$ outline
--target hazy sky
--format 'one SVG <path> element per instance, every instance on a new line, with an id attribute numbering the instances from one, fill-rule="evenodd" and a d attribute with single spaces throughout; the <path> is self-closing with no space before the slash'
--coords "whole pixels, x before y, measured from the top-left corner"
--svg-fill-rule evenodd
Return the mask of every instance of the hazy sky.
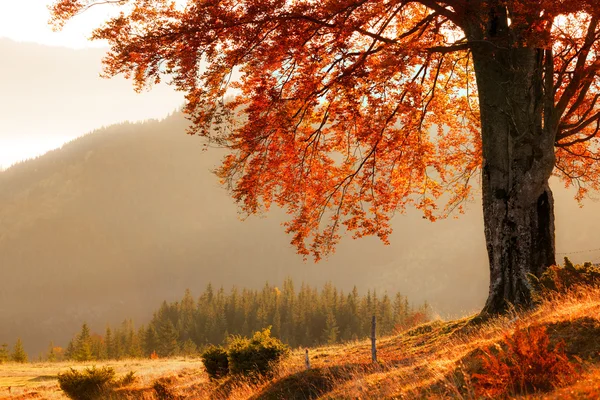
<path id="1" fill-rule="evenodd" d="M 105 44 L 98 42 L 91 42 L 86 39 L 89 35 L 90 29 L 98 25 L 110 15 L 112 7 L 94 7 L 68 23 L 64 30 L 60 32 L 53 32 L 48 24 L 49 16 L 48 5 L 52 4 L 54 0 L 0 0 L 0 37 L 6 37 L 16 40 L 23 41 L 36 42 L 41 44 L 79 48 L 89 47 L 93 46 L 98 47 Z"/>
<path id="2" fill-rule="evenodd" d="M 90 31 L 108 17 L 115 9 L 110 6 L 95 7 L 69 22 L 63 31 L 54 33 L 48 25 L 49 13 L 47 7 L 53 0 L 0 0 L 0 41 L 7 38 L 21 42 L 22 50 L 10 46 L 12 59 L 8 59 L 6 52 L 0 55 L 0 150 L 0 168 L 5 168 L 18 161 L 36 156 L 59 146 L 65 142 L 102 126 L 126 120 L 135 121 L 163 117 L 183 104 L 183 95 L 164 85 L 151 91 L 140 94 L 134 93 L 130 83 L 121 78 L 107 80 L 99 78 L 101 67 L 100 62 L 103 43 L 86 41 Z M 77 50 L 68 51 L 56 47 L 45 49 L 40 46 L 30 46 L 31 42 L 43 45 L 66 47 Z M 63 82 L 51 82 L 58 76 L 62 77 Z M 87 60 L 79 65 L 79 59 Z M 75 59 L 77 66 L 71 65 Z"/>

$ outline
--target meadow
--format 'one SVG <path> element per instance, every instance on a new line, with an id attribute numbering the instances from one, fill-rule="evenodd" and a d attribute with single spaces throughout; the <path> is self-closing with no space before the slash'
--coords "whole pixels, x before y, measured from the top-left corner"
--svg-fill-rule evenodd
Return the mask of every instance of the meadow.
<path id="1" fill-rule="evenodd" d="M 370 344 L 368 340 L 309 349 L 312 369 L 306 370 L 303 349 L 296 349 L 269 378 L 252 379 L 237 377 L 227 377 L 213 382 L 208 378 L 199 359 L 181 358 L 150 360 L 126 360 L 115 362 L 96 363 L 97 366 L 109 365 L 115 368 L 118 377 L 134 370 L 139 380 L 130 385 L 116 390 L 110 397 L 116 399 L 324 399 L 445 398 L 472 399 L 485 397 L 473 376 L 487 373 L 482 364 L 483 356 L 497 354 L 496 349 L 505 348 L 507 341 L 516 330 L 531 332 L 542 326 L 549 338 L 548 355 L 553 354 L 557 342 L 563 344 L 563 352 L 575 368 L 570 380 L 561 382 L 549 376 L 549 389 L 542 392 L 509 387 L 503 397 L 536 399 L 540 398 L 583 399 L 600 398 L 600 288 L 582 288 L 568 294 L 550 296 L 535 310 L 522 313 L 514 313 L 482 322 L 476 316 L 453 321 L 436 321 L 378 340 L 378 364 L 371 363 Z M 33 398 L 64 399 L 56 380 L 56 374 L 69 368 L 83 368 L 89 364 L 45 363 L 5 364 L 0 367 L 0 398 L 28 399 Z M 164 390 L 160 394 L 156 389 L 157 381 Z M 532 363 L 545 361 L 531 359 Z"/>

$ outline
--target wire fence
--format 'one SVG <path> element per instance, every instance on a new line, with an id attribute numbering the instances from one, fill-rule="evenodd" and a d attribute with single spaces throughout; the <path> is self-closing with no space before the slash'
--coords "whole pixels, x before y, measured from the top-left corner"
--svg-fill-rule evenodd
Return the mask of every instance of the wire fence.
<path id="1" fill-rule="evenodd" d="M 557 252 L 556 255 L 559 256 L 579 255 L 582 254 L 591 254 L 596 252 L 600 253 L 600 247 L 596 248 L 580 250 L 565 252 Z M 585 260 L 591 262 L 595 264 L 600 262 L 600 254 L 599 254 L 592 256 L 590 260 Z"/>

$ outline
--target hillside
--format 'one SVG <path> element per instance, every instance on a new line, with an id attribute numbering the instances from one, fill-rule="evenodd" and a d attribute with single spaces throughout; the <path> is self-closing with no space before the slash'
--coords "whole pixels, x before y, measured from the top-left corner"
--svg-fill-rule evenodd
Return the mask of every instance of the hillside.
<path id="1" fill-rule="evenodd" d="M 488 354 L 496 355 L 500 346 L 504 349 L 517 332 L 522 332 L 520 348 L 525 356 L 516 362 L 529 363 L 529 368 L 536 368 L 536 357 L 546 349 L 551 352 L 545 356 L 550 358 L 557 348 L 563 347 L 574 368 L 572 376 L 577 378 L 561 386 L 558 380 L 550 382 L 559 386 L 545 391 L 525 391 L 523 398 L 590 399 L 600 397 L 600 289 L 587 287 L 567 295 L 559 295 L 545 301 L 537 310 L 492 319 L 482 324 L 472 317 L 450 321 L 437 321 L 380 340 L 378 344 L 378 366 L 370 364 L 370 341 L 365 341 L 343 345 L 311 349 L 311 370 L 305 371 L 302 351 L 298 351 L 280 370 L 275 378 L 256 384 L 231 380 L 203 386 L 201 392 L 184 392 L 186 396 L 212 398 L 247 399 L 363 399 L 482 398 L 476 374 L 487 374 L 494 380 L 503 372 L 502 368 L 486 370 L 482 361 Z M 545 359 L 546 367 L 534 372 L 540 381 L 543 374 L 551 374 L 551 363 Z M 550 342 L 546 345 L 533 332 L 541 327 L 547 333 Z M 512 393 L 510 398 L 521 398 Z"/>
<path id="2" fill-rule="evenodd" d="M 273 377 L 256 382 L 231 378 L 211 382 L 197 361 L 183 359 L 110 362 L 121 376 L 132 369 L 138 372 L 139 380 L 132 385 L 118 390 L 113 398 L 144 399 L 167 398 L 157 396 L 156 381 L 174 398 L 231 399 L 392 399 L 452 398 L 463 399 L 476 398 L 477 378 L 474 373 L 489 374 L 481 362 L 485 354 L 497 354 L 499 346 L 506 347 L 507 340 L 517 332 L 528 332 L 522 346 L 533 360 L 538 354 L 538 349 L 552 351 L 545 356 L 550 358 L 557 343 L 564 342 L 564 351 L 574 369 L 562 386 L 552 387 L 557 381 L 550 381 L 549 390 L 523 393 L 519 395 L 511 394 L 509 398 L 546 399 L 591 399 L 600 396 L 600 288 L 586 288 L 573 293 L 548 299 L 535 311 L 490 320 L 482 324 L 474 321 L 472 317 L 451 321 L 437 321 L 378 340 L 378 365 L 370 363 L 370 347 L 367 341 L 310 349 L 311 369 L 307 371 L 304 365 L 304 350 L 296 351 L 282 364 Z M 36 364 L 32 366 L 11 364 L 6 367 L 7 375 L 0 383 L 0 396 L 4 393 L 1 388 L 13 384 L 13 399 L 40 398 L 61 399 L 65 398 L 56 385 L 55 374 L 72 365 L 62 364 Z M 532 347 L 532 331 L 545 329 L 550 340 L 548 344 Z M 549 369 L 541 372 L 549 374 Z"/>
<path id="3" fill-rule="evenodd" d="M 102 332 L 107 322 L 115 324 L 130 316 L 139 324 L 147 322 L 162 300 L 176 300 L 188 287 L 194 296 L 210 282 L 215 285 L 257 287 L 267 281 L 282 282 L 286 276 L 315 285 L 331 281 L 346 291 L 357 285 L 359 290 L 398 291 L 417 304 L 427 300 L 440 315 L 464 315 L 480 308 L 486 296 L 488 275 L 480 207 L 477 202 L 470 204 L 466 215 L 432 224 L 415 212 L 394 217 L 391 246 L 384 246 L 376 239 L 344 240 L 334 255 L 316 265 L 309 261 L 304 263 L 291 246 L 281 226 L 285 213 L 275 210 L 263 218 L 252 217 L 241 223 L 235 206 L 210 170 L 219 162 L 221 153 L 215 149 L 204 152 L 201 139 L 184 135 L 186 121 L 177 113 L 164 120 L 116 125 L 93 132 L 39 158 L 18 164 L 0 173 L 0 342 L 13 343 L 17 336 L 22 337 L 27 350 L 35 357 L 46 348 L 50 339 L 63 346 L 86 320 L 96 332 Z M 597 222 L 588 215 L 598 215 L 598 204 L 590 203 L 582 212 L 566 190 L 557 193 L 557 230 L 559 246 L 565 249 L 598 248 L 594 233 Z"/>

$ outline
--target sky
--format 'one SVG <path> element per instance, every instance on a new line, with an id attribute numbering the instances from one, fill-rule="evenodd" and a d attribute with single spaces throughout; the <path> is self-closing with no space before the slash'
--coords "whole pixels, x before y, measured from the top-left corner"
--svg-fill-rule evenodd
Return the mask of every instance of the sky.
<path id="1" fill-rule="evenodd" d="M 40 155 L 92 130 L 126 120 L 135 121 L 165 117 L 183 104 L 183 95 L 164 85 L 140 94 L 134 92 L 130 83 L 121 78 L 100 79 L 101 66 L 100 60 L 107 43 L 87 41 L 88 34 L 116 11 L 112 6 L 94 7 L 69 22 L 61 32 L 53 32 L 48 24 L 49 14 L 47 7 L 53 0 L 0 0 L 0 40 L 7 38 L 22 44 L 23 49 L 13 61 L 0 54 L 0 106 L 0 169 L 9 167 L 13 163 Z M 53 69 L 74 70 L 78 76 L 61 86 L 48 80 L 52 78 Z M 80 59 L 92 60 L 76 71 L 71 65 L 61 65 L 65 60 Z M 54 60 L 46 54 L 43 58 L 34 58 L 55 48 L 57 56 Z M 48 49 L 24 46 L 29 43 L 35 43 L 46 46 L 56 46 Z M 68 48 L 81 53 L 82 57 L 66 52 L 58 47 Z M 42 59 L 46 60 L 45 65 L 32 65 Z M 48 65 L 47 60 L 54 61 Z"/>
<path id="2" fill-rule="evenodd" d="M 49 16 L 48 6 L 55 1 L 49 0 L 0 0 L 0 37 L 7 37 L 19 41 L 34 42 L 47 45 L 62 46 L 80 49 L 90 47 L 99 47 L 106 46 L 106 43 L 98 42 L 91 42 L 87 40 L 91 27 L 97 26 L 109 17 L 114 11 L 114 7 L 93 7 L 89 10 L 68 23 L 62 32 L 53 32 L 48 24 Z"/>

